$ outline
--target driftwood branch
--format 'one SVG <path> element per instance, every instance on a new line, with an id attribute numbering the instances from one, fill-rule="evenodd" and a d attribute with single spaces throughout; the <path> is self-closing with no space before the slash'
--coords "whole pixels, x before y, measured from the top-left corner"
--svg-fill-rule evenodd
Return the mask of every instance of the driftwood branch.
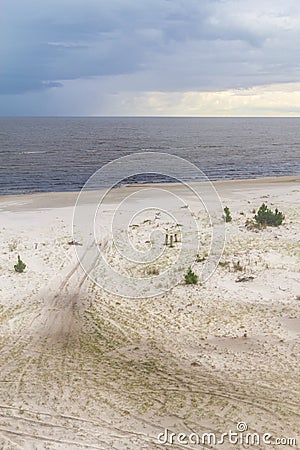
<path id="1" fill-rule="evenodd" d="M 242 282 L 253 281 L 254 277 L 255 276 L 242 276 L 238 277 L 235 281 L 236 282 Z"/>

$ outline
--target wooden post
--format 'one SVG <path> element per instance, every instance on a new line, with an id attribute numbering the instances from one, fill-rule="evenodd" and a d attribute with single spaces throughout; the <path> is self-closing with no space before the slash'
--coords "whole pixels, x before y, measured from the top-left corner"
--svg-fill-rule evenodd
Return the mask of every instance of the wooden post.
<path id="1" fill-rule="evenodd" d="M 170 238 L 170 247 L 173 247 L 173 236 L 171 233 Z"/>

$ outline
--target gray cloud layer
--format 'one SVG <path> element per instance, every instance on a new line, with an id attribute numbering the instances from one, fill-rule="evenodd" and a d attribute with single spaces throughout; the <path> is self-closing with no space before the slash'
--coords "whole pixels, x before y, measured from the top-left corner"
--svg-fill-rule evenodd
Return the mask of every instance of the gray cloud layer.
<path id="1" fill-rule="evenodd" d="M 261 84 L 300 81 L 300 0 L 254 0 L 250 2 L 242 0 L 110 0 L 62 0 L 40 1 L 2 0 L 0 19 L 0 96 L 42 91 L 63 85 L 66 80 L 76 80 L 98 77 L 129 75 L 120 89 L 147 91 L 221 90 L 231 88 L 243 88 Z"/>

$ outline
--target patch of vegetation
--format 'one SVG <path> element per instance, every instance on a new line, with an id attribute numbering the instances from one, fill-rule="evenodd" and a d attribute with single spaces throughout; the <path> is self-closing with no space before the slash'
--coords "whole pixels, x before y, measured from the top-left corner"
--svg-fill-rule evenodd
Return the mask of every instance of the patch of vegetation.
<path id="1" fill-rule="evenodd" d="M 224 209 L 225 217 L 224 215 L 225 219 L 226 224 L 227 222 L 231 222 L 232 221 L 232 217 L 229 209 L 227 206 Z"/>
<path id="2" fill-rule="evenodd" d="M 202 257 L 201 255 L 197 254 L 196 258 L 196 262 L 204 262 L 206 259 L 207 255 Z"/>
<path id="3" fill-rule="evenodd" d="M 230 264 L 230 262 L 228 261 L 219 261 L 219 266 L 224 267 L 228 267 Z"/>
<path id="4" fill-rule="evenodd" d="M 160 271 L 159 273 L 159 268 L 155 267 L 149 267 L 147 270 L 147 274 L 150 275 L 159 275 Z"/>
<path id="5" fill-rule="evenodd" d="M 230 271 L 236 272 L 240 272 L 245 271 L 245 267 L 243 267 L 240 263 L 240 261 L 234 262 L 236 261 L 231 261 L 226 260 L 222 261 L 219 261 L 218 265 L 223 268 L 227 268 Z"/>
<path id="6" fill-rule="evenodd" d="M 199 279 L 198 275 L 194 273 L 191 267 L 190 266 L 186 274 L 185 275 L 185 284 L 197 284 Z"/>
<path id="7" fill-rule="evenodd" d="M 277 208 L 276 208 L 274 212 L 269 208 L 267 206 L 264 202 L 260 207 L 257 213 L 254 217 L 255 222 L 260 226 L 264 227 L 269 226 L 277 226 L 281 225 L 284 219 L 284 215 L 281 211 L 280 213 Z"/>
<path id="8" fill-rule="evenodd" d="M 18 242 L 15 240 L 12 241 L 12 242 L 8 244 L 9 251 L 12 252 L 16 250 L 17 248 Z"/>
<path id="9" fill-rule="evenodd" d="M 238 262 L 234 262 L 233 265 L 233 267 L 234 271 L 244 271 L 243 265 L 242 267 L 239 260 Z"/>
<path id="10" fill-rule="evenodd" d="M 252 219 L 247 219 L 245 223 L 245 227 L 249 230 L 253 230 L 257 232 L 258 230 L 258 229 L 262 228 L 261 226 Z"/>
<path id="11" fill-rule="evenodd" d="M 25 270 L 26 266 L 26 264 L 21 260 L 19 254 L 18 257 L 18 263 L 14 265 L 14 268 L 16 272 L 21 273 Z"/>

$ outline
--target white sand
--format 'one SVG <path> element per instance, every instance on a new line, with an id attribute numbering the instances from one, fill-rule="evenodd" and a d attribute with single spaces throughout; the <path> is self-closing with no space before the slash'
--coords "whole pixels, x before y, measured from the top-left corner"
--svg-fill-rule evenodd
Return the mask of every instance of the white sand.
<path id="1" fill-rule="evenodd" d="M 206 284 L 194 286 L 181 284 L 160 298 L 132 300 L 111 295 L 94 285 L 86 276 L 76 258 L 75 247 L 67 244 L 72 238 L 72 215 L 77 193 L 59 193 L 0 197 L 1 226 L 0 285 L 0 335 L 1 357 L 0 400 L 0 449 L 148 449 L 165 448 L 157 443 L 157 435 L 166 428 L 176 433 L 207 432 L 224 433 L 236 429 L 236 424 L 242 421 L 248 423 L 248 432 L 269 433 L 276 437 L 297 438 L 300 449 L 300 276 L 300 176 L 275 179 L 233 181 L 214 183 L 224 204 L 229 206 L 234 220 L 226 226 L 226 244 L 219 268 Z M 247 230 L 243 224 L 263 202 L 286 213 L 283 226 L 257 231 Z M 17 274 L 13 269 L 18 253 L 28 266 L 23 274 Z M 226 443 L 213 448 L 231 449 L 256 448 Z M 115 190 L 107 207 L 113 209 L 118 202 L 120 191 Z M 140 227 L 141 238 L 145 238 L 155 221 Z M 244 274 L 254 276 L 254 281 L 236 283 L 237 277 Z M 172 448 L 202 448 L 202 446 L 173 444 Z M 285 447 L 260 444 L 259 449 Z M 195 272 L 200 272 L 202 261 L 194 265 Z M 243 268 L 241 272 L 233 268 L 238 261 Z M 181 186 L 173 186 L 172 190 L 180 195 Z M 97 198 L 96 193 L 91 193 L 91 203 Z"/>

